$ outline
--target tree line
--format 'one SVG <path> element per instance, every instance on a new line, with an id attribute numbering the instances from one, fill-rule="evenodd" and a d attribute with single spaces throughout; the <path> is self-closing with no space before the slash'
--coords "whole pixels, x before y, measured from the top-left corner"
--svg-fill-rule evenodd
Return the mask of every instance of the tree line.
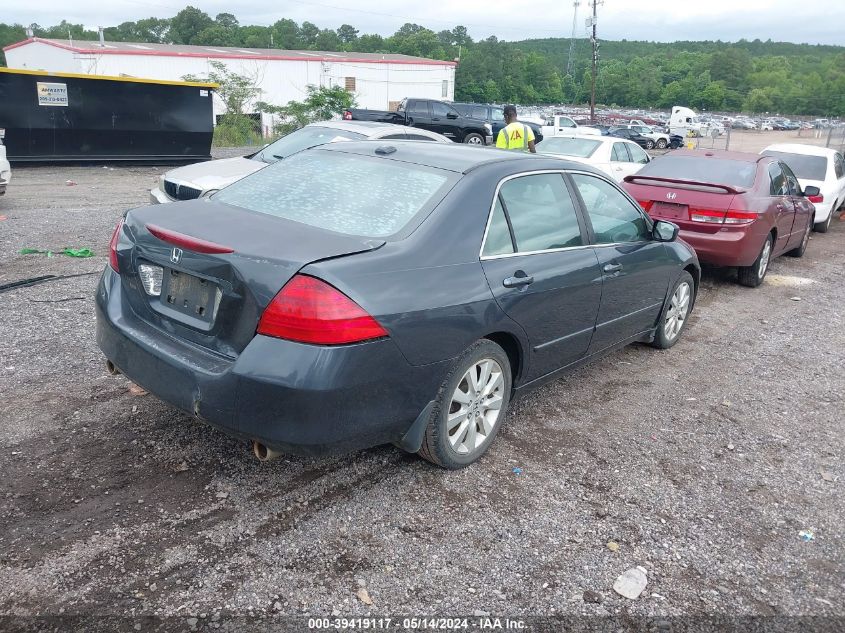
<path id="1" fill-rule="evenodd" d="M 390 36 L 362 33 L 349 23 L 334 29 L 320 28 L 312 23 L 281 19 L 269 26 L 240 24 L 235 15 L 223 12 L 213 17 L 190 5 L 170 18 L 150 18 L 127 22 L 105 29 L 106 40 L 219 46 L 408 54 L 442 60 L 458 59 L 455 94 L 456 100 L 527 104 L 585 103 L 590 98 L 590 44 L 584 39 L 577 39 L 573 59 L 569 59 L 570 39 L 554 38 L 507 42 L 493 36 L 474 42 L 463 25 L 437 32 L 416 24 L 407 23 Z M 611 106 L 649 108 L 683 105 L 713 111 L 777 112 L 783 114 L 845 116 L 845 47 L 753 41 L 730 43 L 715 41 L 660 43 L 622 40 L 601 42 L 596 101 Z M 29 25 L 38 37 L 96 41 L 98 33 L 64 21 L 54 26 Z M 23 25 L 0 23 L 0 47 L 26 38 L 26 29 Z"/>

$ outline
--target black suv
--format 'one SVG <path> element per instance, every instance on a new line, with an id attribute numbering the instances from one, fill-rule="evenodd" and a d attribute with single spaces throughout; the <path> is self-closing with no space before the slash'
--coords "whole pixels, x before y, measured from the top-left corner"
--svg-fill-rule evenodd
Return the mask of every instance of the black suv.
<path id="1" fill-rule="evenodd" d="M 499 132 L 504 126 L 503 106 L 468 103 L 462 103 L 458 102 L 452 104 L 456 110 L 464 116 L 484 120 L 492 125 L 493 142 L 495 143 Z M 540 126 L 529 122 L 522 122 L 533 130 L 535 138 L 535 143 L 539 143 L 544 138 Z"/>

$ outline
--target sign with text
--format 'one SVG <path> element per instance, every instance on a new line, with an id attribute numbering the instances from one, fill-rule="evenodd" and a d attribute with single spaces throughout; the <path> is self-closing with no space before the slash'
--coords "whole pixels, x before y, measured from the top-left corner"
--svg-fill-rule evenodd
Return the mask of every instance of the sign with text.
<path id="1" fill-rule="evenodd" d="M 37 82 L 38 105 L 43 106 L 68 106 L 68 98 L 67 85 L 64 83 L 59 83 Z"/>

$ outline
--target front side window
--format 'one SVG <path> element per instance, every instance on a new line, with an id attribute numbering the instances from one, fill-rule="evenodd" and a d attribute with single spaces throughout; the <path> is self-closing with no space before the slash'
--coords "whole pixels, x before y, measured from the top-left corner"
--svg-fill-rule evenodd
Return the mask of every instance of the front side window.
<path id="1" fill-rule="evenodd" d="M 650 160 L 648 155 L 640 146 L 633 144 L 627 144 L 627 149 L 631 157 L 631 162 L 639 164 L 647 164 Z"/>
<path id="2" fill-rule="evenodd" d="M 473 106 L 471 117 L 486 120 L 487 118 L 487 111 L 485 107 L 481 106 Z"/>
<path id="3" fill-rule="evenodd" d="M 493 121 L 504 121 L 503 109 L 501 108 L 492 108 L 491 111 Z"/>
<path id="4" fill-rule="evenodd" d="M 800 195 L 801 189 L 799 182 L 789 167 L 782 163 L 781 167 L 785 177 L 787 184 L 788 195 L 792 196 L 796 196 Z"/>
<path id="5" fill-rule="evenodd" d="M 548 250 L 583 245 L 583 240 L 575 206 L 561 173 L 524 175 L 505 182 L 500 189 L 499 200 L 510 222 L 517 251 L 522 253 Z"/>
<path id="6" fill-rule="evenodd" d="M 845 177 L 845 161 L 841 155 L 837 153 L 834 157 L 834 161 L 835 177 L 838 179 Z"/>
<path id="7" fill-rule="evenodd" d="M 340 152 L 332 152 L 318 149 L 298 154 L 286 160 L 267 167 L 230 185 L 213 196 L 214 201 L 348 235 L 375 237 L 386 237 L 402 231 L 414 217 L 432 209 L 445 195 L 454 177 L 450 172 L 397 161 Z"/>
<path id="8" fill-rule="evenodd" d="M 650 226 L 640 210 L 612 184 L 598 177 L 582 174 L 573 174 L 572 177 L 578 189 L 592 223 L 597 244 L 609 244 L 644 241 L 650 239 Z"/>
<path id="9" fill-rule="evenodd" d="M 438 102 L 432 102 L 431 105 L 432 113 L 432 117 L 445 117 L 451 112 L 455 111 L 450 107 L 445 104 Z"/>

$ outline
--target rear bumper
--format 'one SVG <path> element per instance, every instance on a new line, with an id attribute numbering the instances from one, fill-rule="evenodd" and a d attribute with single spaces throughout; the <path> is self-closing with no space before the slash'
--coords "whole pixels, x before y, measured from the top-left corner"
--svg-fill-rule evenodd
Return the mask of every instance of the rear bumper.
<path id="1" fill-rule="evenodd" d="M 286 452 L 314 455 L 348 451 L 400 440 L 435 394 L 447 371 L 446 362 L 418 367 L 409 364 L 391 339 L 334 347 L 308 345 L 257 335 L 236 359 L 221 356 L 160 331 L 137 317 L 123 296 L 119 276 L 107 267 L 99 284 L 96 297 L 97 343 L 105 355 L 130 379 L 163 400 L 238 438 L 256 439 L 269 446 Z"/>
<path id="2" fill-rule="evenodd" d="M 693 247 L 699 259 L 703 263 L 716 266 L 739 267 L 749 266 L 753 264 L 761 252 L 765 238 L 768 232 L 756 229 L 752 225 L 746 229 L 721 229 L 712 234 L 684 229 L 680 230 L 679 235 L 682 239 Z"/>

